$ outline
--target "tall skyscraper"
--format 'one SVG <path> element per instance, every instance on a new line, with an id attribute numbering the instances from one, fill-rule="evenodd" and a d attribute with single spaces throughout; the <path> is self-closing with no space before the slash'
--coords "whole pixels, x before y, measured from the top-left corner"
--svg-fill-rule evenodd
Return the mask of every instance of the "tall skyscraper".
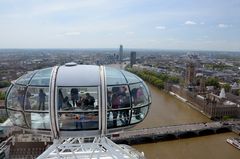
<path id="1" fill-rule="evenodd" d="M 119 52 L 119 61 L 122 62 L 123 58 L 123 45 L 120 45 Z"/>
<path id="2" fill-rule="evenodd" d="M 132 51 L 130 55 L 130 63 L 131 67 L 134 65 L 132 64 L 136 64 L 136 52 L 134 51 Z"/>

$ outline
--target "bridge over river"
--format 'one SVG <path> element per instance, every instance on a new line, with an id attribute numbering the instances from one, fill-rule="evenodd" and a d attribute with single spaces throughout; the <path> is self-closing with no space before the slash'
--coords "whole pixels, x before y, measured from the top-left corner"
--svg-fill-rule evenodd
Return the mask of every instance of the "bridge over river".
<path id="1" fill-rule="evenodd" d="M 178 125 L 164 126 L 156 128 L 148 128 L 135 130 L 131 130 L 120 132 L 117 134 L 113 134 L 111 135 L 111 139 L 118 143 L 131 144 L 129 145 L 136 144 L 147 143 L 160 141 L 177 139 L 182 138 L 186 138 L 200 136 L 208 135 L 218 133 L 220 133 L 232 131 L 232 127 L 236 125 L 240 124 L 240 122 L 238 121 L 231 121 L 227 122 L 215 122 L 199 123 L 195 123 Z"/>

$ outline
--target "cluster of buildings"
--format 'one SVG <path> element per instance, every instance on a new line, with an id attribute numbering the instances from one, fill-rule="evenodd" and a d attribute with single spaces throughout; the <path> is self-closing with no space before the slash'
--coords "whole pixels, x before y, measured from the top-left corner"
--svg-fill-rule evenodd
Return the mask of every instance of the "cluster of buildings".
<path id="1" fill-rule="evenodd" d="M 119 49 L 0 49 L 0 82 L 4 82 L 6 81 L 10 82 L 16 80 L 17 78 L 30 71 L 43 68 L 59 65 L 62 65 L 69 62 L 75 62 L 75 63 L 88 65 L 91 64 L 100 65 L 104 65 L 120 63 L 128 63 L 131 58 L 131 65 L 136 64 L 136 52 L 126 53 L 127 51 L 124 52 L 123 45 L 120 45 Z M 0 99 L 0 118 L 3 119 L 7 118 L 5 107 L 5 101 Z M 0 88 L 0 92 L 3 93 L 7 92 L 7 88 Z M 131 56 L 129 59 L 129 54 Z"/>
<path id="2" fill-rule="evenodd" d="M 137 64 L 132 66 L 136 69 L 142 69 L 163 73 L 180 78 L 181 82 L 177 85 L 169 84 L 165 84 L 165 89 L 172 92 L 177 94 L 186 99 L 186 101 L 191 103 L 194 107 L 204 114 L 208 116 L 209 118 L 216 119 L 228 117 L 240 117 L 240 72 L 239 65 L 240 67 L 240 62 L 234 58 L 230 58 L 227 60 L 223 58 L 219 58 L 218 56 L 209 58 L 208 55 L 202 55 L 187 53 L 189 54 L 172 55 L 146 56 L 139 59 Z M 217 80 L 219 84 L 219 88 L 213 86 L 206 83 L 208 78 L 213 78 Z M 225 85 L 229 85 L 229 90 L 225 90 L 224 87 Z"/>
<path id="3" fill-rule="evenodd" d="M 123 46 L 124 45 L 120 45 L 119 50 L 115 49 L 20 49 L 0 50 L 0 81 L 11 81 L 16 79 L 27 72 L 34 70 L 57 65 L 62 65 L 69 62 L 74 62 L 80 64 L 84 64 L 88 65 L 89 64 L 104 65 L 117 63 L 121 63 L 129 61 L 129 53 L 124 53 Z M 130 52 L 132 59 L 133 59 L 132 64 L 136 63 L 136 52 Z"/>
<path id="4" fill-rule="evenodd" d="M 2 50 L 0 50 L 0 81 L 7 80 L 7 81 L 11 81 L 16 79 L 27 72 L 30 71 L 47 67 L 49 67 L 57 65 L 61 65 L 65 63 L 74 61 L 75 62 L 81 64 L 94 64 L 107 63 L 111 61 L 114 57 L 113 55 L 109 54 L 101 54 L 101 50 L 98 52 L 93 50 L 93 53 L 86 53 L 82 50 L 44 50 L 38 49 L 40 50 L 31 50 L 33 51 L 27 50 L 19 50 L 15 52 L 14 51 L 10 52 L 5 52 Z"/>
<path id="5" fill-rule="evenodd" d="M 240 96 L 239 98 L 240 87 L 237 80 L 226 80 L 223 75 L 223 78 L 218 77 L 218 79 L 222 81 L 220 83 L 219 81 L 220 88 L 216 88 L 216 86 L 206 86 L 206 82 L 207 78 L 204 74 L 205 73 L 196 73 L 195 69 L 195 65 L 194 61 L 190 61 L 186 64 L 185 79 L 185 86 L 179 89 L 179 87 L 173 86 L 172 86 L 170 90 L 175 92 L 179 94 L 184 97 L 190 102 L 199 110 L 210 118 L 215 119 L 233 117 L 235 118 L 240 117 Z M 229 84 L 230 88 L 227 93 L 226 91 L 225 93 L 224 85 L 228 83 L 229 82 L 235 82 Z M 230 78 L 234 79 L 234 75 Z M 199 82 L 196 81 L 198 80 Z"/>

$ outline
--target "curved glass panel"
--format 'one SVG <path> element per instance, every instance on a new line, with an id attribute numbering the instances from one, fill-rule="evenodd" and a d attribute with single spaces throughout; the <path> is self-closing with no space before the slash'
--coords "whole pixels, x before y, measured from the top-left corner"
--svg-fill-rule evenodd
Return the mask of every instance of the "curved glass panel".
<path id="1" fill-rule="evenodd" d="M 140 79 L 135 75 L 129 72 L 122 70 L 121 70 L 124 75 L 126 78 L 129 84 L 130 83 L 136 83 L 140 82 Z"/>
<path id="2" fill-rule="evenodd" d="M 58 70 L 56 82 L 57 86 L 93 86 L 100 85 L 100 77 L 99 66 L 87 65 L 78 65 L 74 66 L 60 66 Z"/>
<path id="3" fill-rule="evenodd" d="M 27 127 L 25 122 L 24 117 L 22 113 L 17 111 L 7 110 L 8 112 L 8 114 L 12 123 L 15 125 L 22 127 Z"/>
<path id="4" fill-rule="evenodd" d="M 29 128 L 36 129 L 50 129 L 50 118 L 49 113 L 29 113 L 25 112 L 26 120 L 28 124 L 31 127 Z"/>
<path id="5" fill-rule="evenodd" d="M 47 87 L 28 87 L 27 90 L 25 97 L 25 103 L 24 101 L 25 110 L 48 110 L 49 108 L 49 88 Z"/>
<path id="6" fill-rule="evenodd" d="M 32 71 L 32 72 L 26 74 L 17 79 L 16 82 L 18 84 L 27 85 L 31 79 L 33 75 L 34 75 L 36 71 Z"/>
<path id="7" fill-rule="evenodd" d="M 127 125 L 129 123 L 130 107 L 130 93 L 127 85 L 122 85 L 120 86 L 108 86 L 107 91 L 107 98 L 108 108 L 107 115 L 108 127 L 111 128 Z"/>
<path id="8" fill-rule="evenodd" d="M 30 83 L 30 85 L 45 86 L 49 86 L 50 79 L 52 70 L 52 68 L 46 68 L 48 69 L 43 69 L 37 72 L 33 77 Z"/>
<path id="9" fill-rule="evenodd" d="M 114 128 L 118 127 L 125 126 L 129 125 L 130 117 L 130 111 L 132 110 L 128 109 L 122 109 L 120 110 L 112 110 L 107 112 L 107 127 L 110 128 Z"/>
<path id="10" fill-rule="evenodd" d="M 59 87 L 58 90 L 58 101 L 57 105 L 58 109 L 58 114 L 59 126 L 61 130 L 87 130 L 98 129 L 99 118 L 98 115 L 98 87 Z"/>
<path id="11" fill-rule="evenodd" d="M 120 70 L 108 67 L 105 67 L 106 71 L 106 81 L 107 85 L 114 85 L 123 84 L 127 84 L 127 82 L 125 78 L 121 72 Z"/>
<path id="12" fill-rule="evenodd" d="M 61 112 L 63 113 L 59 113 L 59 121 L 58 121 L 60 129 L 61 130 L 69 131 L 74 130 L 94 130 L 98 129 L 99 125 L 98 127 L 99 122 L 98 119 L 99 119 L 98 114 L 98 112 L 94 112 L 76 113 L 64 112 L 66 113 Z"/>
<path id="13" fill-rule="evenodd" d="M 147 90 L 149 102 L 151 103 L 152 101 L 151 97 L 151 93 L 147 85 L 144 81 L 142 81 L 143 85 L 144 85 L 146 90 Z"/>
<path id="14" fill-rule="evenodd" d="M 131 124 L 137 123 L 143 120 L 145 117 L 148 111 L 148 107 L 150 106 L 144 106 L 146 107 L 142 107 L 133 109 L 131 121 Z"/>
<path id="15" fill-rule="evenodd" d="M 134 84 L 130 85 L 130 87 L 132 98 L 132 103 L 133 107 L 146 105 L 147 103 L 148 105 L 149 101 L 148 99 L 149 95 L 146 90 L 145 85 L 144 87 L 143 83 L 136 83 L 138 84 Z"/>
<path id="16" fill-rule="evenodd" d="M 14 85 L 11 89 L 7 97 L 7 108 L 9 108 L 19 110 L 23 110 L 24 100 L 25 93 L 26 87 L 21 86 L 17 85 Z"/>
<path id="17" fill-rule="evenodd" d="M 96 87 L 59 87 L 58 90 L 58 110 L 66 111 L 67 110 L 74 111 L 93 110 L 98 110 L 98 88 Z"/>

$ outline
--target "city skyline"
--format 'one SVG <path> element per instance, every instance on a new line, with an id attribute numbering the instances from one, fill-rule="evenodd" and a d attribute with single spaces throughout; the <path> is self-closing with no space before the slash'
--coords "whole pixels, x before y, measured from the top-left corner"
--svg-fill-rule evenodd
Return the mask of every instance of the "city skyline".
<path id="1" fill-rule="evenodd" d="M 202 1 L 193 0 L 180 2 L 175 0 L 167 1 L 146 1 L 126 0 L 115 2 L 108 0 L 102 0 L 78 1 L 74 0 L 68 1 L 43 1 L 39 2 L 33 1 L 10 1 L 2 0 L 0 3 L 0 24 L 0 48 L 115 48 L 121 44 L 126 48 L 172 49 L 189 50 L 208 50 L 231 51 L 239 51 L 240 31 L 239 26 L 240 2 L 235 0 L 227 1 L 222 0 Z"/>

